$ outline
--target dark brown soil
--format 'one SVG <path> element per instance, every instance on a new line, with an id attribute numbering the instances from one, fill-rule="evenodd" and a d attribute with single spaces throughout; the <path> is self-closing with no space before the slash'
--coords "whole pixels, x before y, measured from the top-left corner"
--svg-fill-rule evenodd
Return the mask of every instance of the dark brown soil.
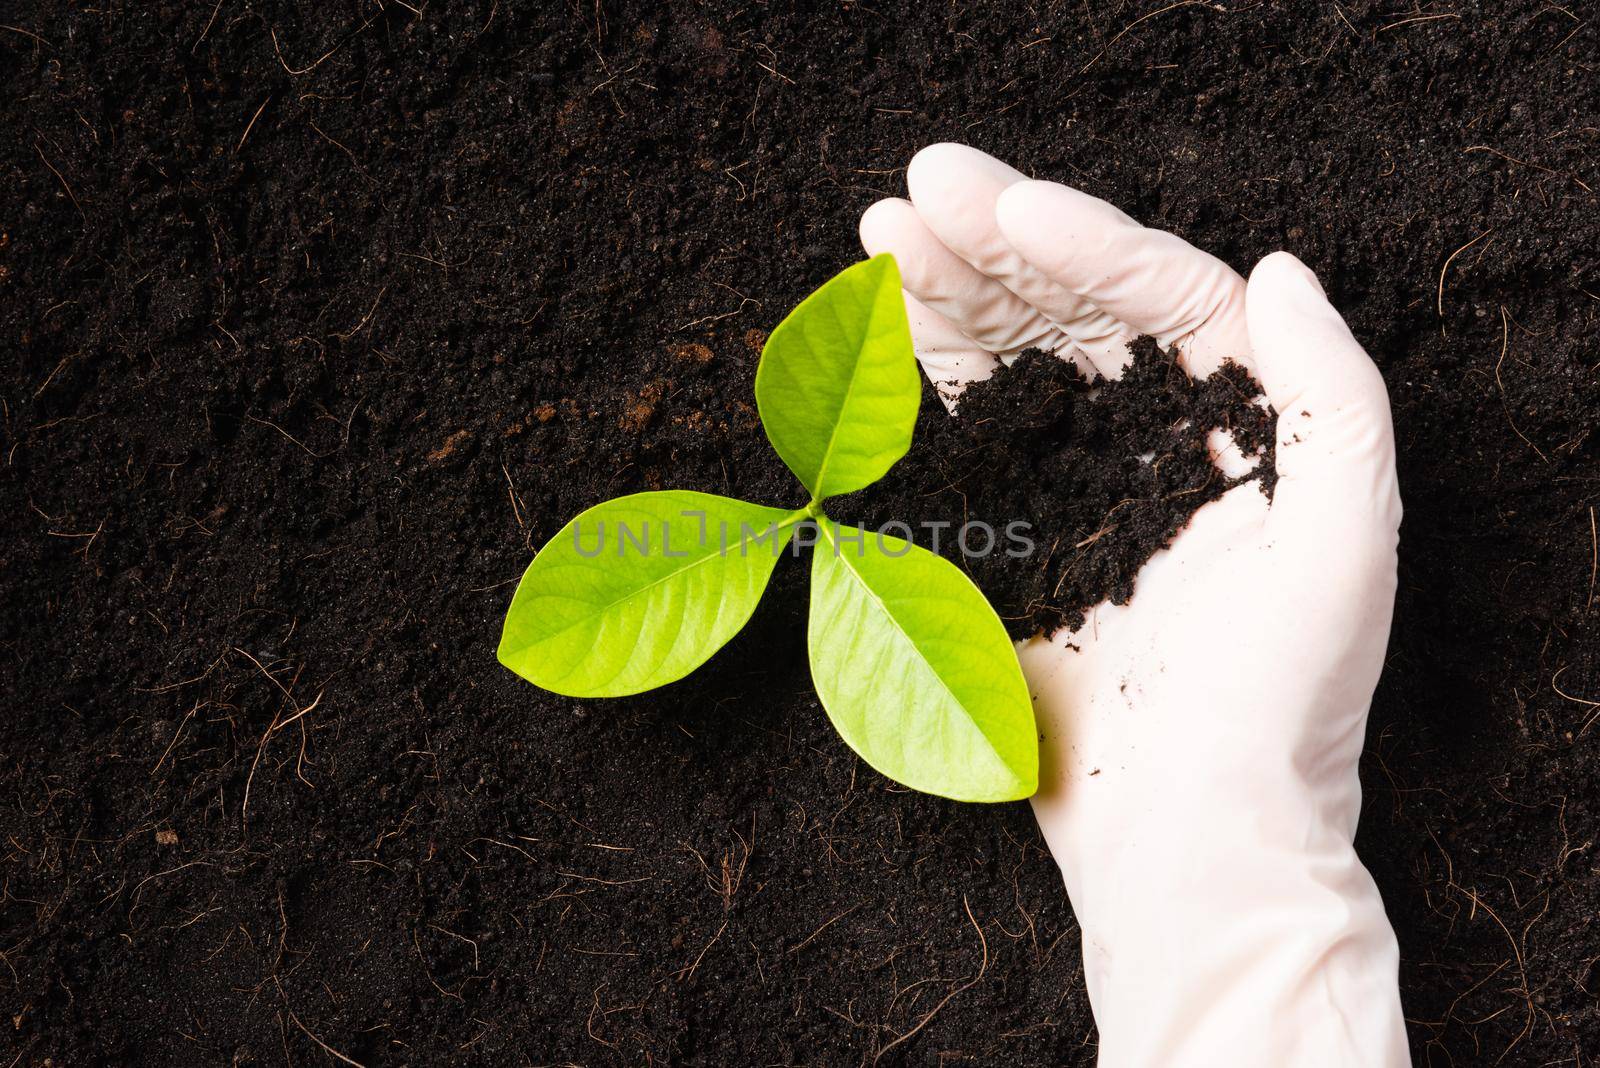
<path id="1" fill-rule="evenodd" d="M 1126 604 L 1141 566 L 1180 531 L 1195 511 L 1238 483 L 1222 475 L 1207 448 L 1209 431 L 1227 430 L 1241 456 L 1262 458 L 1256 472 L 1246 477 L 1272 492 L 1275 413 L 1252 402 L 1262 391 L 1250 375 L 1231 362 L 1203 382 L 1192 381 L 1152 338 L 1142 338 L 1132 346 L 1133 359 L 1118 381 L 1088 380 L 1073 365 L 1034 348 L 962 394 L 958 418 L 952 420 L 928 388 L 911 453 L 881 482 L 856 496 L 828 504 L 830 515 L 877 529 L 894 520 L 909 525 L 915 541 L 959 562 L 985 593 L 1016 639 L 1082 625 L 1086 610 L 1107 599 Z"/>
<path id="2" fill-rule="evenodd" d="M 894 789 L 840 745 L 810 693 L 803 648 L 804 569 L 787 560 L 749 629 L 688 682 L 639 699 L 586 703 L 539 694 L 494 663 L 499 618 L 529 552 L 579 509 L 626 490 L 672 485 L 785 502 L 792 486 L 754 421 L 750 383 L 763 332 L 818 282 L 857 257 L 854 220 L 925 142 L 958 138 L 1099 195 L 1244 267 L 1283 246 L 1312 263 L 1383 369 L 1394 401 L 1405 514 L 1395 638 L 1370 725 L 1360 843 L 1398 927 L 1412 1040 L 1419 1064 L 1587 1065 L 1600 1056 L 1600 593 L 1594 585 L 1600 410 L 1600 20 L 1548 4 L 1186 4 L 832 5 L 397 3 L 17 3 L 0 13 L 0 565 L 6 605 L 0 624 L 0 1065 L 323 1064 L 566 1064 L 1092 1064 L 1094 1046 L 1071 911 L 1025 806 L 960 806 Z"/>

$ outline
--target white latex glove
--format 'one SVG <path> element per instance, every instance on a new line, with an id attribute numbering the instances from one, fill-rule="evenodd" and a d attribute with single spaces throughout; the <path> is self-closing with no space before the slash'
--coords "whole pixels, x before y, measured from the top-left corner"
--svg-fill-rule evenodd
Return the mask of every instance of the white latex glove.
<path id="1" fill-rule="evenodd" d="M 1032 804 L 1082 925 L 1085 971 L 1105 1068 L 1387 1067 L 1410 1064 L 1398 992 L 1398 947 L 1375 885 L 1352 848 L 1361 797 L 1356 765 L 1391 623 L 1400 514 L 1390 412 L 1382 378 L 1306 266 L 1282 251 L 1260 261 L 1249 279 L 1169 233 L 1141 227 L 1110 205 L 1063 185 L 1036 181 L 973 149 L 946 143 L 920 151 L 907 171 L 911 199 L 875 203 L 860 222 L 867 253 L 894 253 L 902 272 L 918 356 L 947 399 L 994 370 L 997 356 L 1038 345 L 1114 376 L 1127 359 L 1126 342 L 1144 333 L 1177 347 L 1189 373 L 1203 377 L 1230 357 L 1253 371 L 1278 413 L 1275 499 L 1246 483 L 1199 510 L 1171 547 L 1145 565 L 1128 606 L 1100 605 L 1081 630 L 1020 645 L 1042 735 L 1040 789 Z"/>

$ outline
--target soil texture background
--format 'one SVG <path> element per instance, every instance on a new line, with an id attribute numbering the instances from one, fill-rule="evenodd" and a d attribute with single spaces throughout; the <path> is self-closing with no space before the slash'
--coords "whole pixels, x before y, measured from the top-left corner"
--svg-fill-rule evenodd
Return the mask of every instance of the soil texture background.
<path id="1" fill-rule="evenodd" d="M 689 681 L 640 698 L 586 703 L 536 692 L 494 662 L 500 617 L 530 553 L 576 512 L 610 495 L 673 486 L 783 503 L 793 490 L 755 420 L 751 382 L 764 333 L 809 290 L 859 255 L 854 220 L 873 199 L 901 193 L 910 154 L 931 141 L 958 139 L 1109 200 L 1242 268 L 1283 247 L 1312 264 L 1384 371 L 1394 405 L 1405 516 L 1395 634 L 1369 728 L 1360 846 L 1398 928 L 1410 1039 L 1418 1064 L 1592 1065 L 1600 1051 L 1600 615 L 1594 514 L 1600 502 L 1600 23 L 1587 8 L 1504 2 L 833 4 L 402 2 L 16 3 L 0 11 L 0 688 L 0 1066 L 102 1064 L 1091 1065 L 1095 1049 L 1071 910 L 1026 806 L 962 806 L 900 790 L 860 764 L 832 732 L 808 685 L 803 565 L 786 561 L 747 630 Z"/>

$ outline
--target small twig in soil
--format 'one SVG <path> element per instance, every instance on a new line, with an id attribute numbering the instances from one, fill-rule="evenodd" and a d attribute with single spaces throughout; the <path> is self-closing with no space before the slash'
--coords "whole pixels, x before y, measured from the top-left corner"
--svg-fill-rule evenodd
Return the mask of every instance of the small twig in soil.
<path id="1" fill-rule="evenodd" d="M 4 24 L 0 24 L 0 30 L 5 30 L 16 33 L 34 40 L 48 47 L 53 48 L 53 45 L 43 37 L 33 32 L 20 27 Z"/>
<path id="2" fill-rule="evenodd" d="M 280 714 L 275 713 L 273 721 L 262 735 L 248 775 L 241 805 L 241 825 L 247 826 L 247 814 L 253 779 L 267 743 L 276 731 L 306 715 L 318 706 L 325 691 L 320 691 L 315 699 L 307 706 L 301 708 L 287 687 L 267 670 L 256 657 L 241 648 L 234 647 L 235 651 L 249 659 L 284 695 L 292 708 L 298 709 L 288 719 L 280 719 Z"/>
<path id="3" fill-rule="evenodd" d="M 586 1030 L 589 1037 L 596 1042 L 608 1048 L 616 1049 L 615 1043 L 604 1039 L 595 1033 L 593 1025 L 596 1014 L 600 1015 L 602 1024 L 604 1023 L 606 1013 L 600 1002 L 600 993 L 607 984 L 603 983 L 593 991 L 591 1008 L 586 1021 Z"/>
<path id="4" fill-rule="evenodd" d="M 154 880 L 195 866 L 216 867 L 215 863 L 202 860 L 192 861 L 158 872 L 146 877 L 137 884 L 131 896 L 128 917 L 129 924 L 132 925 L 132 915 L 139 906 L 139 900 L 145 885 Z"/>
<path id="5" fill-rule="evenodd" d="M 1577 736 L 1581 737 L 1600 715 L 1600 701 L 1592 700 L 1576 696 L 1561 689 L 1558 684 L 1559 677 L 1571 666 L 1567 665 L 1556 671 L 1551 680 L 1551 686 L 1553 691 L 1565 699 L 1575 703 L 1597 709 L 1595 713 L 1590 716 L 1578 730 Z"/>
<path id="6" fill-rule="evenodd" d="M 694 327 L 699 326 L 729 318 L 739 315 L 743 310 L 745 303 L 758 303 L 748 298 L 738 308 L 725 313 L 710 315 L 687 322 L 675 328 L 678 331 L 688 330 Z"/>
<path id="7" fill-rule="evenodd" d="M 1462 150 L 1463 154 L 1475 152 L 1488 152 L 1512 163 L 1527 167 L 1557 177 L 1568 177 L 1587 192 L 1594 192 L 1590 187 L 1574 175 L 1549 168 L 1533 162 L 1520 159 L 1487 145 L 1475 145 Z"/>
<path id="8" fill-rule="evenodd" d="M 51 372 L 34 392 L 33 394 L 34 400 L 38 398 L 72 358 L 73 354 L 69 353 L 62 358 Z"/>
<path id="9" fill-rule="evenodd" d="M 103 531 L 105 521 L 103 517 L 96 529 L 91 532 L 72 532 L 49 530 L 45 532 L 51 536 L 69 539 L 87 539 L 86 543 L 74 552 L 86 557 L 88 551 L 92 546 L 94 542 Z"/>
<path id="10" fill-rule="evenodd" d="M 469 588 L 467 592 L 475 593 L 482 592 L 487 592 L 498 589 L 511 584 L 520 580 L 520 576 L 514 576 L 511 578 L 497 583 L 482 587 L 477 587 Z"/>
<path id="11" fill-rule="evenodd" d="M 373 316 L 383 296 L 386 292 L 388 286 L 384 286 L 380 290 L 371 307 L 359 322 L 348 331 L 341 333 L 336 332 L 331 336 L 338 337 L 341 341 L 347 340 L 361 330 Z"/>
<path id="12" fill-rule="evenodd" d="M 1501 352 L 1495 368 L 1494 375 L 1502 403 L 1503 410 L 1514 433 L 1538 455 L 1542 461 L 1548 464 L 1549 459 L 1517 426 L 1512 416 L 1501 377 L 1500 370 L 1508 351 L 1509 335 L 1509 318 L 1504 306 L 1500 306 L 1503 324 L 1503 336 Z"/>
<path id="13" fill-rule="evenodd" d="M 183 732 L 190 719 L 202 708 L 206 707 L 210 703 L 206 701 L 200 701 L 195 704 L 184 717 L 175 731 L 172 739 L 150 774 L 152 778 L 158 772 L 182 737 Z"/>
<path id="14" fill-rule="evenodd" d="M 1521 987 L 1516 992 L 1522 995 L 1526 1003 L 1527 1011 L 1524 1028 L 1502 1053 L 1496 1064 L 1503 1062 L 1505 1058 L 1532 1030 L 1536 1015 L 1521 944 L 1497 913 L 1473 891 L 1457 884 L 1456 888 L 1466 895 L 1476 907 L 1482 907 L 1500 928 L 1510 943 L 1521 980 Z M 1524 940 L 1527 932 L 1525 928 Z"/>
<path id="15" fill-rule="evenodd" d="M 489 838 L 480 837 L 474 839 L 466 844 L 470 845 L 480 841 L 492 844 L 518 852 L 531 862 L 536 859 L 525 850 L 511 843 Z M 478 859 L 474 857 L 475 863 Z M 467 852 L 464 848 L 462 852 Z"/>
<path id="16" fill-rule="evenodd" d="M 258 108 L 245 128 L 243 133 L 234 151 L 236 155 L 240 151 L 259 117 L 271 100 L 271 95 L 269 94 Z"/>
<path id="17" fill-rule="evenodd" d="M 291 1020 L 301 1031 L 326 1053 L 344 1063 L 359 1068 L 365 1068 L 360 1063 L 343 1054 L 329 1045 L 313 1033 L 301 1022 L 292 1009 L 285 1006 Z"/>
<path id="18" fill-rule="evenodd" d="M 359 174 L 370 183 L 373 180 L 351 149 L 335 139 L 319 128 L 316 123 L 308 120 L 310 127 L 325 140 L 346 154 Z"/>
<path id="19" fill-rule="evenodd" d="M 1442 320 L 1444 316 L 1444 306 L 1443 301 L 1446 277 L 1450 264 L 1463 252 L 1495 231 L 1492 226 L 1478 235 L 1454 251 L 1445 261 L 1441 269 L 1438 283 L 1437 308 L 1438 316 Z"/>
<path id="20" fill-rule="evenodd" d="M 298 710 L 294 715 L 285 720 L 280 721 L 275 717 L 274 721 L 264 733 L 260 742 L 248 776 L 241 808 L 241 822 L 246 819 L 251 787 L 255 773 L 266 744 L 277 730 L 297 720 L 317 707 L 323 695 L 321 691 L 310 705 Z"/>
<path id="21" fill-rule="evenodd" d="M 283 68 L 292 76 L 299 76 L 310 72 L 320 65 L 343 47 L 343 46 L 373 23 L 375 16 L 365 21 L 359 27 L 324 54 L 308 66 L 297 70 L 289 67 L 282 55 L 276 35 L 275 28 L 269 29 L 275 52 Z"/>
<path id="22" fill-rule="evenodd" d="M 707 885 L 722 901 L 726 913 L 741 884 L 750 855 L 750 846 L 738 832 L 734 831 L 734 835 L 741 845 L 722 852 L 719 861 L 719 870 L 715 871 L 700 852 L 686 842 L 682 843 L 683 848 L 693 856 L 703 871 Z"/>
<path id="23" fill-rule="evenodd" d="M 1382 33 L 1408 24 L 1443 19 L 1461 19 L 1459 13 L 1441 13 L 1439 14 L 1431 14 L 1419 15 L 1403 19 L 1378 28 L 1374 33 Z"/>
<path id="24" fill-rule="evenodd" d="M 449 991 L 438 983 L 432 974 L 432 970 L 421 948 L 419 938 L 417 934 L 417 929 L 413 926 L 412 931 L 414 947 L 425 974 L 429 981 L 441 995 L 460 1001 L 465 1001 L 459 993 Z"/>
<path id="25" fill-rule="evenodd" d="M 1116 530 L 1117 526 L 1115 524 L 1102 528 L 1074 545 L 1074 549 L 1082 549 L 1092 544 L 1102 537 Z"/>
<path id="26" fill-rule="evenodd" d="M 692 977 L 708 951 L 712 948 L 724 932 L 729 922 L 726 917 L 718 930 L 700 952 L 692 963 L 674 974 L 674 978 L 681 982 L 686 981 Z"/>
<path id="27" fill-rule="evenodd" d="M 476 940 L 428 922 L 429 928 L 440 933 L 464 942 L 472 946 L 474 959 L 473 970 L 476 972 L 480 970 L 479 948 Z"/>
<path id="28" fill-rule="evenodd" d="M 280 934 L 274 959 L 269 972 L 268 978 L 276 984 L 279 970 L 286 950 L 288 925 L 287 914 L 281 885 L 277 894 L 277 901 L 280 918 Z M 282 995 L 281 984 L 277 984 L 280 995 Z M 263 980 L 263 985 L 268 980 Z"/>
<path id="29" fill-rule="evenodd" d="M 212 12 L 201 34 L 197 39 L 191 48 L 190 53 L 192 55 L 208 34 L 222 5 L 223 0 L 217 0 Z"/>
<path id="30" fill-rule="evenodd" d="M 59 180 L 80 215 L 81 219 L 86 223 L 86 215 L 79 201 L 70 185 L 62 174 L 45 156 L 39 146 L 35 143 L 35 149 L 41 160 L 46 166 Z"/>
<path id="31" fill-rule="evenodd" d="M 1078 73 L 1083 74 L 1096 64 L 1112 46 L 1124 36 L 1145 21 L 1170 11 L 1204 2 L 1204 0 L 1180 0 L 1167 6 L 1148 13 L 1135 20 L 1112 37 L 1107 43 Z"/>
<path id="32" fill-rule="evenodd" d="M 809 944 L 828 928 L 840 920 L 848 916 L 862 906 L 858 903 L 825 922 L 803 941 L 788 950 L 786 955 L 792 955 Z"/>
<path id="33" fill-rule="evenodd" d="M 986 971 L 988 958 L 987 942 L 982 929 L 973 915 L 965 895 L 963 895 L 963 905 L 968 917 L 979 937 L 982 955 L 979 972 L 971 979 L 954 988 L 942 999 L 908 1031 L 877 1051 L 872 1062 L 874 1066 L 886 1053 L 909 1040 L 922 1030 L 945 1005 L 955 997 L 974 986 L 982 979 Z"/>
<path id="34" fill-rule="evenodd" d="M 271 428 L 311 456 L 316 459 L 323 459 L 332 454 L 320 454 L 311 449 L 304 443 L 273 422 L 256 417 L 246 412 L 245 417 L 251 421 Z"/>
<path id="35" fill-rule="evenodd" d="M 502 460 L 502 470 L 508 484 L 508 496 L 513 506 L 514 516 L 520 529 L 526 529 L 526 524 L 523 519 L 522 512 L 515 489 L 514 483 L 505 464 Z"/>
<path id="36" fill-rule="evenodd" d="M 619 880 L 611 880 L 599 877 L 557 870 L 555 873 L 566 878 L 609 886 L 620 886 L 643 882 L 652 881 L 652 877 L 645 876 Z"/>
<path id="37" fill-rule="evenodd" d="M 221 661 L 223 656 L 220 656 L 212 662 L 202 674 L 192 678 L 173 683 L 165 684 L 151 688 L 135 687 L 135 692 L 157 694 L 166 692 L 204 681 Z"/>

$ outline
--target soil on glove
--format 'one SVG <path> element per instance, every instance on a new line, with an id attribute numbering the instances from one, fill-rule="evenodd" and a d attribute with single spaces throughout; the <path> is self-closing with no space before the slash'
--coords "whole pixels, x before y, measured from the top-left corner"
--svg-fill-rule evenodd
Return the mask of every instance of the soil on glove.
<path id="1" fill-rule="evenodd" d="M 1195 511 L 1242 481 L 1256 482 L 1269 497 L 1275 482 L 1275 412 L 1254 402 L 1262 388 L 1232 361 L 1199 382 L 1184 373 L 1175 352 L 1162 352 L 1150 337 L 1130 345 L 1132 360 L 1117 380 L 1087 379 L 1075 364 L 1033 348 L 961 394 L 956 419 L 930 396 L 921 409 L 913 448 L 880 484 L 828 505 L 830 515 L 877 531 L 896 521 L 910 526 L 914 541 L 959 563 L 977 583 L 1016 639 L 1082 626 L 1087 610 L 1104 601 L 1127 603 L 1142 565 L 1181 531 Z M 1223 476 L 1208 440 L 1214 430 L 1230 436 L 1218 445 L 1259 463 L 1253 472 L 1237 479 Z"/>
<path id="2" fill-rule="evenodd" d="M 964 806 L 900 790 L 865 767 L 839 742 L 812 694 L 805 660 L 805 562 L 785 560 L 747 630 L 689 680 L 639 698 L 586 702 L 540 693 L 497 666 L 493 652 L 512 585 L 534 550 L 580 509 L 626 491 L 677 486 L 792 506 L 805 498 L 763 440 L 750 388 L 764 332 L 818 283 L 859 257 L 854 220 L 877 197 L 903 194 L 905 162 L 926 142 L 959 139 L 1102 197 L 1244 269 L 1282 247 L 1314 267 L 1389 383 L 1406 511 L 1395 632 L 1369 726 L 1359 844 L 1399 931 L 1406 1016 L 1417 1064 L 1590 1065 L 1600 1052 L 1600 590 L 1595 587 L 1600 471 L 1600 21 L 1555 5 L 1041 3 L 1033 5 L 333 3 L 62 4 L 16 0 L 0 18 L 0 693 L 0 1064 L 1092 1065 L 1097 1043 L 1082 984 L 1078 927 L 1026 805 Z M 919 454 L 882 494 L 946 473 L 962 493 L 1080 523 L 1043 573 L 980 574 L 1019 627 L 1050 626 L 1095 595 L 1125 595 L 1128 569 L 1182 517 L 1158 508 L 1082 547 L 1107 522 L 1110 487 L 986 486 L 955 450 L 971 439 L 1004 466 L 1041 453 L 1006 429 L 944 427 L 950 452 L 930 457 L 931 392 Z M 1066 378 L 1061 398 L 993 396 L 995 415 L 1064 425 L 1059 466 L 1100 404 Z M 928 511 L 959 521 L 953 490 L 928 498 Z M 1034 359 L 1007 375 L 1066 375 Z"/>

